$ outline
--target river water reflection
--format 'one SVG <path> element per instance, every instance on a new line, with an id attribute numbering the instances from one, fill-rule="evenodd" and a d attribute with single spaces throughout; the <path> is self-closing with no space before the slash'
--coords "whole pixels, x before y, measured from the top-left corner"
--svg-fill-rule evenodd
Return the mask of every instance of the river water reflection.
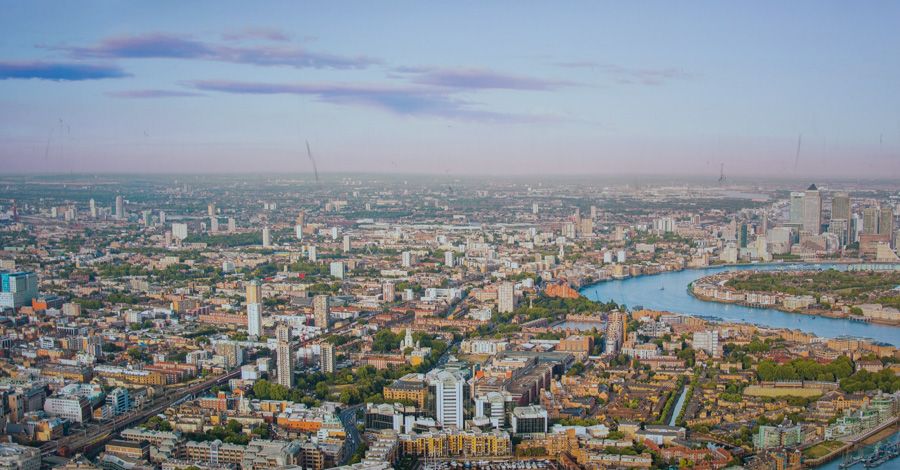
<path id="1" fill-rule="evenodd" d="M 645 308 L 699 316 L 717 317 L 730 322 L 752 323 L 770 327 L 796 329 L 830 338 L 845 336 L 867 338 L 897 346 L 900 342 L 900 328 L 825 317 L 786 313 L 773 309 L 762 309 L 730 304 L 703 301 L 695 298 L 688 293 L 688 285 L 697 279 L 711 274 L 726 271 L 755 269 L 760 270 L 809 269 L 846 269 L 846 265 L 834 264 L 769 264 L 720 267 L 673 272 L 602 282 L 582 288 L 581 293 L 590 300 L 607 301 L 611 300 L 629 307 L 641 306 Z"/>

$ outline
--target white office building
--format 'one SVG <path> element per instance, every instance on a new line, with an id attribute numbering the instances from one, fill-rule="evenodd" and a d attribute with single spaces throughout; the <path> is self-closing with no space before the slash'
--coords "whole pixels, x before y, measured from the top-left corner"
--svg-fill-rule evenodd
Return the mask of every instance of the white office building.
<path id="1" fill-rule="evenodd" d="M 188 227 L 186 223 L 172 223 L 172 236 L 177 239 L 182 241 L 188 237 Z"/>
<path id="2" fill-rule="evenodd" d="M 258 303 L 249 303 L 247 306 L 248 328 L 248 335 L 251 336 L 260 337 L 263 331 L 262 320 L 262 306 Z"/>
<path id="3" fill-rule="evenodd" d="M 435 393 L 435 398 L 436 418 L 444 427 L 453 426 L 462 431 L 463 425 L 464 390 L 465 380 L 459 373 L 452 371 L 437 369 L 431 371 L 427 376 L 430 386 L 434 387 Z"/>

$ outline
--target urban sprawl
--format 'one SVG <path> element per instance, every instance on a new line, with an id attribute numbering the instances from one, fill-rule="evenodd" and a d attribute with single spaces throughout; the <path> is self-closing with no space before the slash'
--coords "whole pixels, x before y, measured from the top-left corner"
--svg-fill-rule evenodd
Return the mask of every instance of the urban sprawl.
<path id="1" fill-rule="evenodd" d="M 900 300 L 896 186 L 858 183 L 703 184 L 415 177 L 371 175 L 285 176 L 61 176 L 0 176 L 0 468 L 7 469 L 420 469 L 806 468 L 845 458 L 859 447 L 895 433 L 900 409 Z M 679 271 L 746 264 L 741 271 L 718 271 L 682 287 L 698 299 L 822 317 L 819 321 L 868 322 L 897 332 L 894 343 L 770 327 L 752 317 L 742 322 L 627 304 L 581 294 L 587 286 Z M 889 462 L 898 449 L 888 447 L 859 466 Z M 772 276 L 751 266 L 779 267 Z"/>

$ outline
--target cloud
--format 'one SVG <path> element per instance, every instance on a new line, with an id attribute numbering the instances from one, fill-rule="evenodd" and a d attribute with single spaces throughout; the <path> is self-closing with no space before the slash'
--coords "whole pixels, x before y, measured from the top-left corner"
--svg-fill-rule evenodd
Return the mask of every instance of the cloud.
<path id="1" fill-rule="evenodd" d="M 137 90 L 125 90 L 121 91 L 107 92 L 105 95 L 116 98 L 128 98 L 132 99 L 151 98 L 193 97 L 206 96 L 202 94 L 193 92 L 171 90 L 149 89 L 139 89 Z"/>
<path id="2" fill-rule="evenodd" d="M 415 86 L 389 86 L 336 83 L 297 83 L 293 84 L 231 81 L 223 80 L 199 80 L 185 83 L 198 90 L 238 94 L 253 94 L 257 95 L 278 94 L 290 94 L 311 96 L 322 102 L 369 107 L 401 115 L 430 116 L 474 121 L 531 122 L 542 118 L 538 116 L 520 116 L 481 110 L 473 107 L 474 103 L 458 99 L 440 90 Z"/>
<path id="3" fill-rule="evenodd" d="M 57 48 L 67 52 L 74 58 L 156 59 L 188 59 L 218 61 L 266 66 L 288 66 L 300 68 L 321 68 L 344 69 L 363 68 L 380 62 L 374 59 L 363 56 L 350 57 L 333 54 L 315 52 L 293 46 L 282 46 L 262 45 L 238 47 L 220 45 L 197 40 L 187 36 L 158 33 L 124 36 L 107 38 L 94 45 L 86 47 L 71 47 Z"/>
<path id="4" fill-rule="evenodd" d="M 73 63 L 67 63 L 36 61 L 0 61 L 0 80 L 7 79 L 34 79 L 58 81 L 78 81 L 126 77 L 130 76 L 117 66 L 109 65 Z"/>
<path id="5" fill-rule="evenodd" d="M 214 50 L 202 42 L 181 36 L 155 33 L 136 36 L 123 36 L 104 39 L 96 45 L 88 47 L 76 47 L 62 48 L 77 58 L 178 58 L 182 59 L 207 57 L 214 54 Z"/>
<path id="6" fill-rule="evenodd" d="M 259 27 L 248 28 L 238 31 L 229 32 L 222 34 L 222 39 L 230 41 L 255 40 L 260 40 L 280 42 L 285 42 L 290 41 L 291 35 L 279 29 Z"/>
<path id="7" fill-rule="evenodd" d="M 420 67 L 397 67 L 394 72 L 413 75 L 412 82 L 420 84 L 452 88 L 473 89 L 495 89 L 545 91 L 576 85 L 572 82 L 561 80 L 552 80 L 502 73 L 486 69 L 470 68 L 451 69 Z"/>
<path id="8" fill-rule="evenodd" d="M 639 68 L 627 67 L 611 64 L 605 64 L 589 61 L 573 61 L 571 62 L 559 62 L 555 64 L 560 67 L 569 68 L 590 69 L 609 76 L 617 83 L 622 84 L 660 85 L 673 80 L 694 78 L 694 75 L 677 68 Z"/>

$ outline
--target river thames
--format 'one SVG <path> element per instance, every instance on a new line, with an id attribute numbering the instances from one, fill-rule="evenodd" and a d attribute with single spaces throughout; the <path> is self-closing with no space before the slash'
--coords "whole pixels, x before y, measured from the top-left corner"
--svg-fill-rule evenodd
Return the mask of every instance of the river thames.
<path id="1" fill-rule="evenodd" d="M 702 301 L 689 294 L 687 285 L 699 278 L 724 271 L 749 270 L 818 269 L 846 269 L 846 265 L 832 264 L 791 264 L 747 265 L 694 269 L 602 282 L 584 287 L 580 292 L 591 301 L 613 301 L 631 308 L 638 306 L 650 309 L 690 315 L 719 318 L 725 321 L 757 324 L 761 326 L 802 330 L 823 337 L 833 338 L 843 336 L 865 338 L 897 346 L 900 342 L 900 328 L 826 317 L 787 313 L 774 309 L 754 308 L 733 304 Z"/>

